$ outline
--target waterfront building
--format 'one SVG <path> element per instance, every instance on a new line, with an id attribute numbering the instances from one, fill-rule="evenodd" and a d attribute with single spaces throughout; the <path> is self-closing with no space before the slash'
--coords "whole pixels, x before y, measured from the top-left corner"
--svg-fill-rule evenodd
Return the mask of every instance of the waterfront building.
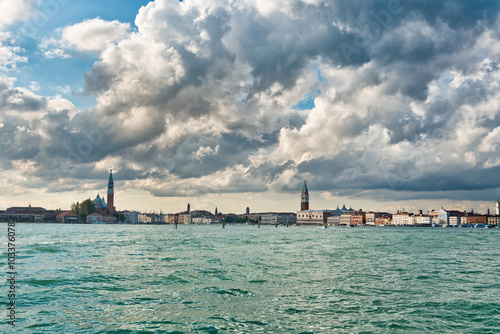
<path id="1" fill-rule="evenodd" d="M 79 216 L 70 211 L 65 211 L 56 216 L 56 222 L 59 223 L 78 223 L 79 219 Z"/>
<path id="2" fill-rule="evenodd" d="M 112 170 L 110 170 L 110 174 L 108 182 L 107 201 L 107 213 L 113 215 L 114 215 L 115 211 L 114 202 L 114 185 L 112 173 Z"/>
<path id="3" fill-rule="evenodd" d="M 305 211 L 309 210 L 309 197 L 307 185 L 305 179 L 304 182 L 301 194 L 301 211 Z"/>
<path id="4" fill-rule="evenodd" d="M 389 216 L 384 216 L 375 218 L 375 226 L 388 226 L 392 224 L 392 214 L 389 218 Z"/>
<path id="5" fill-rule="evenodd" d="M 346 226 L 348 226 L 352 224 L 351 218 L 354 213 L 352 212 L 344 212 L 339 218 L 339 225 Z"/>
<path id="6" fill-rule="evenodd" d="M 139 213 L 138 216 L 138 223 L 147 223 L 148 219 L 147 214 L 145 213 Z"/>
<path id="7" fill-rule="evenodd" d="M 416 221 L 415 222 L 416 225 L 419 226 L 432 226 L 433 221 L 432 220 L 432 216 L 430 215 L 418 214 L 420 215 L 415 216 Z"/>
<path id="8" fill-rule="evenodd" d="M 467 214 L 460 217 L 460 224 L 458 225 L 465 225 L 485 224 L 489 221 L 488 220 L 489 215 L 484 215 L 474 214 L 472 211 L 471 213 L 467 213 Z M 450 220 L 450 225 L 455 225 L 451 223 L 451 218 Z"/>
<path id="9" fill-rule="evenodd" d="M 124 212 L 125 218 L 125 223 L 130 224 L 137 224 L 139 221 L 139 212 L 135 211 L 126 211 Z"/>
<path id="10" fill-rule="evenodd" d="M 203 222 L 203 217 L 199 216 L 197 217 L 192 217 L 192 221 L 191 219 L 192 224 L 202 224 Z"/>
<path id="11" fill-rule="evenodd" d="M 450 217 L 460 217 L 464 216 L 466 213 L 462 211 L 456 210 L 446 210 L 442 207 L 439 211 L 438 221 L 437 223 L 442 226 L 446 226 L 451 225 L 450 222 Z M 453 218 L 452 221 L 453 223 L 457 223 L 458 219 L 457 218 Z"/>
<path id="12" fill-rule="evenodd" d="M 28 207 L 13 207 L 7 208 L 6 212 L 7 211 L 15 211 L 13 212 L 21 211 L 31 213 L 45 213 L 47 210 L 45 208 L 39 207 L 32 207 L 30 203 Z"/>
<path id="13" fill-rule="evenodd" d="M 450 216 L 449 219 L 449 226 L 458 227 L 460 225 L 461 217 L 457 216 Z"/>
<path id="14" fill-rule="evenodd" d="M 493 226 L 499 227 L 500 225 L 500 215 L 496 215 L 492 216 L 489 216 L 487 220 L 487 224 Z"/>
<path id="15" fill-rule="evenodd" d="M 385 217 L 392 217 L 392 214 L 384 212 L 375 212 L 369 211 L 371 212 L 367 212 L 365 216 L 366 216 L 366 225 L 374 226 L 376 225 L 375 222 L 376 218 L 387 216 Z"/>
<path id="16" fill-rule="evenodd" d="M 403 212 L 398 212 L 392 216 L 392 224 L 398 226 L 410 226 L 415 224 L 415 221 L 413 217 L 413 213 Z"/>
<path id="17" fill-rule="evenodd" d="M 331 215 L 331 216 L 327 218 L 327 223 L 328 225 L 332 225 L 336 226 L 340 225 L 340 215 L 338 215 L 334 214 L 336 215 Z"/>
<path id="18" fill-rule="evenodd" d="M 187 213 L 182 213 L 178 215 L 178 223 L 181 224 L 191 224 L 192 220 L 192 218 L 191 214 Z"/>
<path id="19" fill-rule="evenodd" d="M 297 214 L 293 213 L 265 213 L 261 215 L 260 223 L 266 225 L 273 225 L 280 224 L 278 225 L 296 224 L 297 222 Z"/>
<path id="20" fill-rule="evenodd" d="M 440 212 L 439 210 L 437 211 L 433 210 L 428 214 L 431 216 L 432 224 L 439 224 L 439 216 Z"/>
<path id="21" fill-rule="evenodd" d="M 329 210 L 305 210 L 297 212 L 297 224 L 312 225 L 319 225 L 326 224 L 327 222 L 327 218 L 331 216 L 331 211 Z"/>
<path id="22" fill-rule="evenodd" d="M 0 221 L 18 221 L 35 222 L 39 222 L 45 219 L 46 215 L 46 214 L 37 213 L 33 213 L 28 211 L 16 210 L 6 210 L 4 211 L 0 211 Z"/>
<path id="23" fill-rule="evenodd" d="M 166 214 L 164 217 L 166 223 L 170 224 L 174 224 L 178 223 L 178 214 Z"/>
<path id="24" fill-rule="evenodd" d="M 365 213 L 360 211 L 351 215 L 351 224 L 358 225 L 356 226 L 361 226 L 366 224 L 366 217 Z"/>
<path id="25" fill-rule="evenodd" d="M 212 217 L 203 217 L 203 219 L 202 223 L 205 224 L 212 224 L 216 222 L 216 219 Z"/>
<path id="26" fill-rule="evenodd" d="M 86 222 L 89 224 L 113 224 L 117 222 L 116 217 L 109 215 L 95 212 L 87 216 L 87 218 Z"/>

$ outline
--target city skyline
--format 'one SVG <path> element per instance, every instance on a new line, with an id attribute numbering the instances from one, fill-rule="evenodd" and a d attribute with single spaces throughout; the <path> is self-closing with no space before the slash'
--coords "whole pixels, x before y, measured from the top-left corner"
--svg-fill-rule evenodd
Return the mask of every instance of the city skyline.
<path id="1" fill-rule="evenodd" d="M 250 207 L 252 212 L 297 211 L 302 183 L 307 180 L 311 209 L 333 209 L 344 204 L 357 209 L 394 212 L 403 208 L 412 212 L 444 208 L 481 212 L 493 209 L 500 192 L 500 115 L 499 110 L 500 4 L 494 1 L 423 1 L 385 0 L 357 3 L 333 0 L 225 1 L 179 0 L 87 2 L 21 0 L 14 2 L 0 1 L 0 168 L 3 176 L 0 199 L 0 209 L 23 205 L 68 209 L 72 202 L 105 194 L 107 174 L 113 169 L 116 210 L 179 212 L 189 202 L 193 208 L 239 213 Z"/>

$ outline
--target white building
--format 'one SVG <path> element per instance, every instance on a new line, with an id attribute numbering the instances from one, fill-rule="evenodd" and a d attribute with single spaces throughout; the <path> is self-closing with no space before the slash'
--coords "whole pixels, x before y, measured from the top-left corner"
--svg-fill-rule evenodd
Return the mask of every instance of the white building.
<path id="1" fill-rule="evenodd" d="M 354 213 L 345 213 L 341 215 L 339 219 L 339 224 L 345 226 L 351 225 L 351 218 L 353 214 Z"/>
<path id="2" fill-rule="evenodd" d="M 376 218 L 384 217 L 389 217 L 393 216 L 389 213 L 383 212 L 367 212 L 365 216 L 366 216 L 366 225 L 368 225 L 375 226 L 375 222 Z"/>
<path id="3" fill-rule="evenodd" d="M 456 227 L 460 225 L 461 217 L 457 216 L 450 216 L 449 219 L 449 225 Z"/>
<path id="4" fill-rule="evenodd" d="M 211 224 L 215 222 L 215 219 L 212 217 L 203 217 L 202 223 L 205 224 Z"/>
<path id="5" fill-rule="evenodd" d="M 292 224 L 296 224 L 297 222 L 297 215 L 294 213 L 266 213 L 261 215 L 261 218 L 260 223 L 263 224 L 275 225 L 276 224 L 283 225 Z"/>
<path id="6" fill-rule="evenodd" d="M 327 218 L 331 216 L 331 211 L 329 210 L 303 210 L 305 211 L 301 211 L 297 212 L 297 224 L 312 225 L 322 225 L 327 223 Z"/>
<path id="7" fill-rule="evenodd" d="M 137 224 L 139 221 L 139 212 L 135 211 L 127 211 L 123 214 L 125 214 L 125 222 L 129 224 Z"/>
<path id="8" fill-rule="evenodd" d="M 416 217 L 415 215 L 416 221 L 416 225 L 421 226 L 431 226 L 433 221 L 432 218 L 432 216 L 428 215 L 417 215 Z"/>
<path id="9" fill-rule="evenodd" d="M 415 220 L 413 217 L 415 216 L 411 213 L 405 212 L 399 212 L 397 213 L 392 216 L 393 225 L 400 226 L 410 226 L 415 224 Z"/>
<path id="10" fill-rule="evenodd" d="M 330 225 L 336 225 L 334 226 L 340 225 L 340 215 L 335 215 L 327 218 L 327 224 Z"/>

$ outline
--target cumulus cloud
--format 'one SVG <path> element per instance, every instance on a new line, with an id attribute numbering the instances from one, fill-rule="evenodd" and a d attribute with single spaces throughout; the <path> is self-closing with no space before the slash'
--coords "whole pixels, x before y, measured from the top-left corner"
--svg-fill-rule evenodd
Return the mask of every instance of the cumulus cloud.
<path id="1" fill-rule="evenodd" d="M 131 30 L 130 24 L 117 21 L 106 21 L 99 18 L 88 20 L 82 22 L 59 29 L 55 32 L 56 37 L 45 38 L 40 46 L 47 58 L 66 58 L 71 57 L 72 53 L 77 52 L 90 52 L 99 54 L 107 48 L 111 44 L 116 43 L 125 38 Z"/>
<path id="2" fill-rule="evenodd" d="M 25 21 L 29 19 L 31 10 L 38 1 L 36 0 L 18 0 L 14 1 L 8 0 L 0 0 L 0 30 L 1 30 L 17 21 Z"/>
<path id="3" fill-rule="evenodd" d="M 102 177 L 109 163 L 131 187 L 142 187 L 156 196 L 188 196 L 218 192 L 296 191 L 306 177 L 311 188 L 327 195 L 394 199 L 447 197 L 450 192 L 466 197 L 468 191 L 482 191 L 488 197 L 500 184 L 492 180 L 500 167 L 499 61 L 500 55 L 499 4 L 495 1 L 411 1 L 386 0 L 363 2 L 299 0 L 263 1 L 188 1 L 184 3 L 157 0 L 142 8 L 136 18 L 136 32 L 126 24 L 95 19 L 59 29 L 54 39 L 47 39 L 42 46 L 49 56 L 65 57 L 73 52 L 96 52 L 100 58 L 85 76 L 84 94 L 97 95 L 97 106 L 80 112 L 63 101 L 41 97 L 8 84 L 0 87 L 4 112 L 0 121 L 4 132 L 22 134 L 9 139 L 6 159 L 37 161 L 32 171 L 40 178 L 51 179 L 53 171 L 70 179 Z M 296 107 L 307 96 L 315 100 L 312 108 L 306 111 Z M 30 144 L 31 150 L 14 150 Z"/>

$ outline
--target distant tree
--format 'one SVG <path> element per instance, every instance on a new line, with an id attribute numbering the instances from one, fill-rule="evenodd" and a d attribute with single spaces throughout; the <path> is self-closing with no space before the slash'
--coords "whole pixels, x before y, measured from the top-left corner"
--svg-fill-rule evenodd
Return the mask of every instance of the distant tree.
<path id="1" fill-rule="evenodd" d="M 225 218 L 224 216 L 223 222 L 227 223 L 231 223 L 235 222 L 236 218 L 232 216 L 226 216 Z"/>
<path id="2" fill-rule="evenodd" d="M 70 211 L 77 215 L 80 215 L 80 206 L 79 202 L 75 202 L 77 203 L 72 203 L 70 209 Z"/>
<path id="3" fill-rule="evenodd" d="M 85 221 L 87 216 L 95 212 L 96 212 L 95 205 L 92 200 L 88 199 L 79 204 L 79 211 L 78 215 L 82 218 L 81 219 Z"/>

